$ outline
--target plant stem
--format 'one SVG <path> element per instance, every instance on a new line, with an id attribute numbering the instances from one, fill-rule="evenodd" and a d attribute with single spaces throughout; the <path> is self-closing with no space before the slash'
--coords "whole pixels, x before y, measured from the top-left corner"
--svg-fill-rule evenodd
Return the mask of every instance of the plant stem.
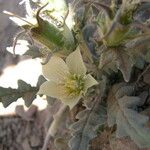
<path id="1" fill-rule="evenodd" d="M 64 115 L 67 111 L 68 110 L 68 106 L 67 105 L 63 105 L 59 110 L 54 116 L 54 119 L 48 130 L 44 143 L 42 150 L 47 150 L 49 143 L 49 141 L 55 137 L 59 128 L 61 125 L 64 119 L 64 116 L 66 115 Z"/>

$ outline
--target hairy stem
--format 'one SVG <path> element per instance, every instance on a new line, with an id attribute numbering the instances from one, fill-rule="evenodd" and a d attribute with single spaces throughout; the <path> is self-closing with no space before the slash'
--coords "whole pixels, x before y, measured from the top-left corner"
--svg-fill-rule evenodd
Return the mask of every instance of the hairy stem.
<path id="1" fill-rule="evenodd" d="M 61 125 L 62 121 L 63 123 L 64 117 L 66 115 L 64 115 L 68 110 L 68 106 L 67 105 L 63 105 L 55 115 L 54 114 L 54 119 L 48 130 L 44 143 L 42 150 L 47 150 L 49 142 L 50 142 L 50 139 L 53 139 L 56 135 L 58 130 Z"/>

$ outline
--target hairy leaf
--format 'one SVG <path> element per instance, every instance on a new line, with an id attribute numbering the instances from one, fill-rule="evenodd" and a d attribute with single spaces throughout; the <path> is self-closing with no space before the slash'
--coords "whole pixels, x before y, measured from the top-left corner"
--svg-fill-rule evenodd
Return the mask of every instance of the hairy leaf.
<path id="1" fill-rule="evenodd" d="M 86 107 L 86 109 L 78 113 L 79 114 L 75 117 L 80 120 L 71 125 L 72 135 L 73 136 L 70 141 L 69 143 L 71 150 L 87 150 L 90 140 L 97 136 L 97 132 L 96 130 L 99 126 L 104 124 L 106 120 L 106 110 L 104 106 L 103 107 L 101 103 L 103 95 L 105 92 L 105 82 L 103 82 L 102 85 L 103 92 L 101 93 L 102 95 L 90 101 L 87 100 Z"/>
<path id="2" fill-rule="evenodd" d="M 130 80 L 130 76 L 133 64 L 133 61 L 132 60 L 126 51 L 121 49 L 121 48 L 119 49 L 111 49 L 107 51 L 103 52 L 100 58 L 100 62 L 99 67 L 100 69 L 106 71 L 108 74 L 110 69 L 111 70 L 112 70 L 116 72 L 117 67 L 122 73 L 125 81 L 128 82 Z"/>
<path id="3" fill-rule="evenodd" d="M 117 98 L 119 98 L 125 95 L 129 95 L 128 96 L 132 95 L 133 91 L 134 91 L 134 87 L 132 86 L 126 86 L 126 84 L 124 83 L 119 83 L 121 84 L 114 85 L 109 93 L 108 98 L 108 124 L 109 126 L 113 126 L 115 123 L 117 113 L 118 105 Z"/>
<path id="4" fill-rule="evenodd" d="M 25 104 L 28 108 L 32 103 L 32 101 L 36 98 L 36 94 L 38 90 L 38 88 L 34 87 L 33 87 L 29 84 L 28 84 L 25 82 L 21 80 L 18 80 L 18 89 L 6 88 L 0 87 L 0 101 L 3 103 L 4 107 L 10 106 L 9 105 L 13 102 L 14 102 L 18 100 L 18 98 L 22 98 L 21 97 L 24 99 L 25 103 Z"/>
<path id="5" fill-rule="evenodd" d="M 65 48 L 69 50 L 69 49 L 73 50 L 75 47 L 74 38 L 71 31 L 70 30 L 65 23 L 59 27 L 58 26 L 53 24 L 49 21 L 45 20 L 39 16 L 41 12 L 41 11 L 45 6 L 40 8 L 36 15 L 37 23 L 38 21 L 38 26 L 36 27 L 32 27 L 31 30 L 32 37 L 36 40 L 42 44 L 46 46 L 51 50 L 56 51 L 56 48 Z"/>
<path id="6" fill-rule="evenodd" d="M 132 60 L 128 54 L 123 50 L 116 50 L 116 56 L 117 66 L 118 68 L 122 73 L 125 81 L 128 82 L 130 80 L 130 76 L 133 64 Z"/>
<path id="7" fill-rule="evenodd" d="M 50 17 L 47 19 L 48 16 L 42 15 L 41 15 L 43 8 L 44 8 L 48 5 L 44 5 L 37 11 L 36 16 L 32 18 L 34 20 L 35 18 L 37 23 L 33 23 L 9 12 L 4 12 L 7 14 L 11 16 L 12 16 L 11 19 L 12 20 L 24 29 L 27 31 L 29 31 L 32 38 L 42 45 L 43 45 L 53 52 L 56 52 L 56 50 L 60 50 L 64 49 L 69 51 L 70 50 L 74 50 L 75 48 L 75 43 L 74 38 L 72 32 L 65 23 L 65 21 L 60 24 L 62 25 L 58 25 L 52 22 L 61 22 L 56 18 Z M 26 22 L 25 23 L 20 25 L 19 21 Z M 16 22 L 16 17 L 18 20 L 20 20 Z M 47 10 L 46 10 L 44 11 L 49 11 Z M 31 55 L 31 50 L 30 53 Z M 62 0 L 61 2 L 63 2 Z"/>
<path id="8" fill-rule="evenodd" d="M 150 36 L 146 36 L 144 37 L 140 37 L 127 43 L 126 45 L 127 49 L 128 52 L 135 64 L 135 66 L 139 67 L 140 69 L 139 65 L 140 66 L 142 65 L 143 67 L 144 61 L 149 62 L 150 62 L 150 45 L 149 40 L 150 42 Z"/>
<path id="9" fill-rule="evenodd" d="M 118 84 L 120 85 L 115 85 L 110 92 L 108 98 L 108 125 L 111 126 L 117 124 L 117 129 L 116 131 L 117 137 L 131 136 L 129 137 L 141 148 L 146 148 L 150 146 L 150 128 L 146 127 L 146 124 L 150 121 L 148 116 L 143 115 L 139 113 L 136 111 L 139 105 L 140 107 L 142 103 L 142 100 L 138 97 L 130 96 L 132 95 L 134 91 L 134 87 L 133 86 L 129 86 L 122 84 Z"/>
<path id="10" fill-rule="evenodd" d="M 115 62 L 115 55 L 114 50 L 113 52 L 110 48 L 110 50 L 106 51 L 101 54 L 100 59 L 99 68 L 103 71 L 107 72 L 107 73 L 111 72 L 109 71 L 112 70 L 116 72 L 118 72 L 115 70 L 117 70 Z"/>

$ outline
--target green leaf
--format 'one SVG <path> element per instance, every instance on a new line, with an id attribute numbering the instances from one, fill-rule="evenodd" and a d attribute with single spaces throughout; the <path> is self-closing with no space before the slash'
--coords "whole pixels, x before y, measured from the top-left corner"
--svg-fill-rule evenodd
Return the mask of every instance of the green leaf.
<path id="1" fill-rule="evenodd" d="M 28 84 L 24 81 L 22 80 L 18 80 L 18 90 L 21 92 L 29 90 L 31 88 L 32 88 L 30 84 Z"/>
<path id="2" fill-rule="evenodd" d="M 23 25 L 19 25 L 25 30 L 30 32 L 32 38 L 42 45 L 43 45 L 53 52 L 65 50 L 71 51 L 75 49 L 75 44 L 74 37 L 71 30 L 68 27 L 65 23 L 62 23 L 62 26 L 60 27 L 56 24 L 52 22 L 58 21 L 58 19 L 54 17 L 54 19 L 49 16 L 43 14 L 41 18 L 41 14 L 44 7 L 45 9 L 47 5 L 44 5 L 38 10 L 36 14 L 36 18 L 32 18 L 37 20 L 37 24 L 33 24 L 28 21 L 28 20 L 26 21 L 22 18 L 16 15 L 15 14 L 15 18 L 24 22 L 26 23 Z M 62 1 L 59 1 L 59 5 L 57 5 L 58 9 L 66 9 L 67 7 L 65 1 L 61 0 Z M 33 56 L 34 58 L 38 56 L 37 55 L 39 56 L 38 50 L 36 54 L 35 55 L 35 50 L 34 52 L 30 50 L 26 54 Z M 57 2 L 55 1 L 48 0 L 50 4 L 51 2 L 55 5 L 58 1 Z M 11 16 L 14 16 L 12 13 L 7 13 Z M 55 11 L 56 8 L 55 7 L 53 11 Z M 62 7 L 60 4 L 60 3 L 63 5 Z M 47 11 L 49 10 L 44 10 Z M 50 19 L 47 19 L 48 18 Z M 15 23 L 15 20 L 14 21 Z"/>
<path id="3" fill-rule="evenodd" d="M 118 107 L 118 103 L 117 100 L 118 96 L 119 98 L 125 95 L 129 95 L 128 96 L 132 95 L 133 91 L 134 91 L 134 87 L 132 86 L 126 86 L 126 83 L 122 83 L 114 85 L 109 93 L 108 98 L 108 124 L 109 126 L 113 126 L 115 124 Z"/>
<path id="4" fill-rule="evenodd" d="M 28 84 L 25 82 L 21 80 L 18 80 L 18 89 L 6 88 L 0 87 L 0 100 L 4 106 L 5 107 L 9 106 L 12 103 L 18 100 L 18 98 L 22 98 L 21 97 L 24 99 L 25 103 L 25 104 L 28 108 L 32 103 L 32 102 L 36 97 L 36 93 L 38 92 L 38 88 L 37 87 L 33 87 L 29 84 Z"/>
<path id="5" fill-rule="evenodd" d="M 125 81 L 128 82 L 130 79 L 130 77 L 133 65 L 133 61 L 132 60 L 125 50 L 123 50 L 120 49 L 115 51 L 116 53 L 116 59 L 117 67 L 122 73 Z"/>
<path id="6" fill-rule="evenodd" d="M 2 103 L 4 107 L 6 107 L 10 105 L 12 103 L 16 101 L 17 101 L 17 99 L 21 97 L 20 93 L 17 93 L 17 90 L 10 88 L 6 88 L 0 87 L 0 100 Z"/>
<path id="7" fill-rule="evenodd" d="M 30 46 L 29 44 L 28 48 L 29 46 L 29 50 L 28 50 L 22 55 L 27 55 L 32 57 L 32 59 L 39 57 L 42 57 L 43 55 L 40 51 L 38 47 L 34 46 Z"/>
<path id="8" fill-rule="evenodd" d="M 74 38 L 72 33 L 69 28 L 66 24 L 64 24 L 62 33 L 63 35 L 64 40 L 63 38 L 64 42 L 64 47 L 67 49 L 71 49 L 69 48 L 74 49 L 75 47 Z"/>
<path id="9" fill-rule="evenodd" d="M 99 68 L 103 71 L 107 72 L 109 75 L 110 71 L 111 70 L 115 72 L 117 72 L 117 69 L 115 61 L 115 55 L 114 51 L 113 51 L 110 49 L 102 53 L 100 57 Z"/>
<path id="10" fill-rule="evenodd" d="M 97 131 L 98 127 L 104 124 L 106 120 L 106 110 L 104 106 L 102 106 L 102 99 L 105 89 L 106 82 L 101 82 L 103 83 L 102 86 L 103 86 L 102 89 L 104 90 L 102 95 L 94 99 L 90 100 L 88 99 L 86 103 L 86 109 L 82 111 L 77 114 L 76 118 L 79 119 L 79 120 L 71 125 L 72 135 L 73 136 L 69 142 L 70 148 L 72 150 L 87 150 L 90 140 L 92 140 L 97 135 Z"/>
<path id="11" fill-rule="evenodd" d="M 29 92 L 25 93 L 23 97 L 22 97 L 25 102 L 25 104 L 28 108 L 32 103 L 33 101 L 36 97 L 36 95 L 37 91 L 35 92 Z"/>
<path id="12" fill-rule="evenodd" d="M 44 77 L 43 75 L 40 75 L 38 79 L 37 86 L 38 87 L 39 87 L 46 81 L 47 81 Z"/>
<path id="13" fill-rule="evenodd" d="M 122 73 L 125 81 L 128 82 L 130 79 L 130 77 L 133 65 L 134 64 L 132 60 L 126 51 L 120 48 L 121 49 L 111 48 L 113 49 L 109 49 L 109 50 L 102 53 L 100 59 L 99 68 L 103 71 L 107 72 L 109 75 L 110 70 L 112 70 L 116 72 L 118 72 L 115 70 L 119 69 Z"/>
<path id="14" fill-rule="evenodd" d="M 36 97 L 36 95 L 37 91 L 35 87 L 33 87 L 29 84 L 28 84 L 22 80 L 18 80 L 18 90 L 23 93 L 22 97 L 25 102 L 25 104 L 28 108 L 32 103 L 33 101 Z"/>
<path id="15" fill-rule="evenodd" d="M 78 150 L 82 149 L 83 150 L 87 150 L 90 140 L 92 140 L 95 136 L 96 138 L 97 132 L 98 126 L 99 126 L 104 124 L 106 120 L 106 110 L 101 104 L 101 99 L 99 98 L 95 100 L 91 104 L 91 108 L 87 108 L 87 109 L 81 112 L 77 115 L 77 119 L 79 119 L 79 121 L 75 122 L 71 127 L 72 131 L 73 129 L 72 137 L 69 143 L 71 148 L 71 150 Z"/>
<path id="16" fill-rule="evenodd" d="M 38 25 L 37 27 L 33 27 L 31 30 L 32 37 L 39 42 L 50 49 L 50 50 L 55 51 L 58 49 L 66 48 L 68 50 L 73 50 L 75 47 L 74 38 L 71 31 L 70 30 L 65 23 L 60 29 L 51 23 L 46 20 L 42 19 L 41 17 L 37 15 L 36 17 L 38 21 Z"/>
<path id="17" fill-rule="evenodd" d="M 150 62 L 150 45 L 149 40 L 150 42 L 150 36 L 145 36 L 137 38 L 135 40 L 129 41 L 126 45 L 127 48 L 126 48 L 128 52 L 135 64 L 135 66 L 139 67 L 140 66 L 144 66 L 142 65 L 146 62 Z"/>
<path id="18" fill-rule="evenodd" d="M 141 148 L 146 148 L 150 147 L 150 128 L 146 127 L 146 124 L 150 121 L 148 116 L 144 115 L 141 114 L 136 111 L 138 106 L 141 106 L 142 102 L 142 100 L 138 97 L 130 96 L 132 95 L 134 91 L 134 87 L 132 86 L 128 86 L 124 84 L 118 84 L 120 85 L 115 85 L 110 92 L 108 98 L 108 125 L 111 126 L 117 124 L 117 128 L 116 133 L 117 137 L 121 137 L 130 136 L 131 139 Z"/>

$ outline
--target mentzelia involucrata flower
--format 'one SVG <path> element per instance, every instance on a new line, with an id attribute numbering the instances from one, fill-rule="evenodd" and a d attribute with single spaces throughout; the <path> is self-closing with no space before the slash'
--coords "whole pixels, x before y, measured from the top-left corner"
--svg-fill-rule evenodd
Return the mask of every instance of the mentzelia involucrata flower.
<path id="1" fill-rule="evenodd" d="M 43 73 L 46 79 L 47 77 L 48 81 L 44 82 L 41 86 L 39 91 L 38 94 L 45 94 L 45 95 L 59 99 L 65 104 L 69 106 L 71 110 L 75 105 L 76 105 L 82 96 L 86 93 L 88 88 L 98 83 L 90 74 L 86 74 L 87 71 L 82 58 L 79 48 L 76 49 L 78 50 L 76 50 L 69 55 L 66 59 L 66 64 L 65 62 L 62 58 L 54 56 L 51 58 L 49 62 L 45 65 L 43 65 Z"/>

